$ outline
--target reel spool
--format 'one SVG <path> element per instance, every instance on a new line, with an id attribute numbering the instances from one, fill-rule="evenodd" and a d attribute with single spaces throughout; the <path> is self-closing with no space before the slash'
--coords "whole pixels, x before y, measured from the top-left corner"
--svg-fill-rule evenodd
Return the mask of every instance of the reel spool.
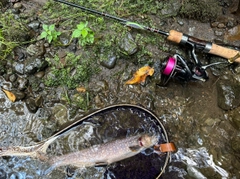
<path id="1" fill-rule="evenodd" d="M 165 59 L 161 65 L 163 81 L 163 86 L 166 85 L 171 78 L 174 78 L 178 80 L 183 82 L 187 82 L 193 80 L 199 80 L 204 82 L 208 79 L 208 75 L 206 71 L 206 68 L 213 65 L 220 64 L 218 63 L 211 64 L 209 65 L 203 66 L 199 63 L 194 63 L 190 61 L 187 61 L 182 57 L 178 54 L 173 55 L 175 56 L 171 56 Z"/>

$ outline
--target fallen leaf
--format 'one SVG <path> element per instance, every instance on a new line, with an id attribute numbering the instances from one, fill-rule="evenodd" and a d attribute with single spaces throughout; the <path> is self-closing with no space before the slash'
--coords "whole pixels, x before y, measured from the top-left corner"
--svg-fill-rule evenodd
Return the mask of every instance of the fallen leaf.
<path id="1" fill-rule="evenodd" d="M 9 100 L 12 100 L 10 101 L 15 102 L 16 98 L 16 96 L 11 92 L 7 90 L 3 89 L 1 90 L 5 93 Z"/>
<path id="2" fill-rule="evenodd" d="M 79 87 L 75 89 L 79 92 L 86 92 L 86 88 L 82 87 Z"/>
<path id="3" fill-rule="evenodd" d="M 149 66 L 145 66 L 139 69 L 134 73 L 133 78 L 132 78 L 125 83 L 126 84 L 134 84 L 138 83 L 145 82 L 146 77 L 148 76 L 152 76 L 154 72 L 154 69 Z"/>

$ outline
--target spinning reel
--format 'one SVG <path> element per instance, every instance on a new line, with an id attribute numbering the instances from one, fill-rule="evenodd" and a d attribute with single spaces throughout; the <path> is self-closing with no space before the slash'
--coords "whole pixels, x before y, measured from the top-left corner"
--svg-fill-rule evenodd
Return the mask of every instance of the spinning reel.
<path id="1" fill-rule="evenodd" d="M 197 58 L 194 48 L 193 48 L 191 52 L 192 56 L 194 60 L 193 61 L 187 60 L 186 60 L 181 56 L 178 54 L 176 54 L 165 59 L 161 65 L 161 69 L 163 82 L 163 86 L 167 84 L 170 79 L 173 78 L 177 79 L 177 80 L 185 82 L 198 80 L 204 82 L 208 79 L 208 74 L 206 71 L 207 68 L 216 65 L 221 64 L 227 62 L 219 62 L 213 63 L 206 65 L 202 65 L 200 61 Z"/>

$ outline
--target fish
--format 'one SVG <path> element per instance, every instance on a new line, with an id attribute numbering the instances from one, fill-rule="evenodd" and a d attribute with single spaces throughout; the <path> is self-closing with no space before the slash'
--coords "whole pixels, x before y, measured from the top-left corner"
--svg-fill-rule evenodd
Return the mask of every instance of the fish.
<path id="1" fill-rule="evenodd" d="M 83 149 L 79 151 L 67 154 L 60 156 L 56 156 L 50 159 L 49 162 L 52 165 L 51 170 L 61 166 L 71 165 L 80 168 L 85 167 L 102 166 L 109 165 L 115 162 L 117 162 L 136 155 L 140 153 L 146 149 L 151 147 L 157 144 L 158 140 L 157 136 L 153 135 L 145 134 L 140 134 L 133 136 L 122 139 L 118 139 L 113 141 L 101 144 L 91 146 L 90 148 Z"/>

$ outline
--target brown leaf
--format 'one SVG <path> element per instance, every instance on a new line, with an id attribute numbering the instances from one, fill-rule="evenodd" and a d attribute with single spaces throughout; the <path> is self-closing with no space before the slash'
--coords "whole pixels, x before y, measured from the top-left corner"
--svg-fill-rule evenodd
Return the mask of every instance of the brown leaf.
<path id="1" fill-rule="evenodd" d="M 146 77 L 148 76 L 152 76 L 154 72 L 154 69 L 149 66 L 145 66 L 139 69 L 134 73 L 133 78 L 132 78 L 125 83 L 126 84 L 134 84 L 138 83 L 145 82 Z"/>
<path id="2" fill-rule="evenodd" d="M 82 93 L 86 92 L 86 88 L 84 87 L 79 87 L 75 89 L 79 92 L 83 92 Z"/>
<path id="3" fill-rule="evenodd" d="M 16 98 L 16 96 L 11 92 L 7 90 L 3 89 L 1 90 L 5 93 L 9 100 L 12 100 L 10 101 L 15 102 Z"/>

